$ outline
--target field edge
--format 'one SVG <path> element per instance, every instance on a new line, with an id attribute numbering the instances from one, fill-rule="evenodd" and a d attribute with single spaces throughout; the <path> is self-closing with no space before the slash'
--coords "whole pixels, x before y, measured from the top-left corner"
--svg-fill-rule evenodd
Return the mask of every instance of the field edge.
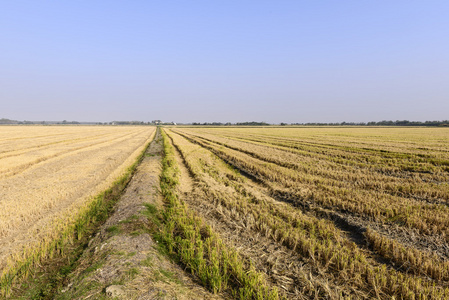
<path id="1" fill-rule="evenodd" d="M 22 289 L 31 289 L 40 290 L 39 294 L 42 296 L 50 290 L 55 290 L 55 285 L 60 284 L 62 275 L 72 268 L 80 253 L 88 242 L 91 235 L 101 224 L 105 222 L 114 209 L 115 203 L 119 200 L 121 195 L 131 179 L 151 143 L 156 137 L 157 128 L 148 139 L 134 163 L 127 168 L 125 173 L 116 179 L 109 188 L 93 197 L 82 206 L 75 216 L 68 222 L 65 220 L 58 220 L 63 222 L 59 222 L 59 233 L 58 238 L 49 240 L 42 241 L 38 244 L 25 249 L 21 255 L 16 255 L 9 260 L 0 277 L 0 296 L 8 298 L 16 292 L 20 294 Z M 42 272 L 45 268 L 44 276 L 39 279 L 33 279 L 31 275 Z M 48 272 L 49 268 L 53 272 Z"/>

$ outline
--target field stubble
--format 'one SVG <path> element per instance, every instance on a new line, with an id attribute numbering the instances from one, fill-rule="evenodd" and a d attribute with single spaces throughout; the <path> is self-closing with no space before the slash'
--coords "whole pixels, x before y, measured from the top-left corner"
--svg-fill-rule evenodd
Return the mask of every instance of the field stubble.
<path id="1" fill-rule="evenodd" d="M 181 154 L 195 182 L 193 197 L 188 203 L 199 209 L 209 222 L 221 223 L 220 235 L 232 237 L 238 235 L 260 235 L 299 255 L 307 269 L 287 274 L 287 280 L 299 284 L 298 278 L 310 278 L 311 290 L 321 291 L 321 296 L 336 298 L 330 291 L 359 298 L 372 297 L 388 298 L 392 296 L 411 299 L 423 297 L 448 298 L 447 229 L 448 172 L 447 129 L 380 129 L 376 131 L 369 129 L 265 129 L 177 128 L 168 131 L 173 143 Z M 300 293 L 310 296 L 303 280 L 298 291 L 293 291 L 280 281 L 271 280 L 272 284 L 285 291 L 287 296 Z M 276 272 L 262 267 L 263 256 L 247 255 L 272 280 Z M 228 242 L 244 252 L 250 246 L 234 237 Z M 230 166 L 240 170 L 236 173 Z"/>
<path id="2" fill-rule="evenodd" d="M 0 188 L 0 269 L 4 274 L 14 269 L 15 262 L 26 260 L 28 256 L 44 250 L 52 241 L 62 234 L 62 230 L 76 220 L 72 219 L 89 204 L 89 200 L 107 189 L 133 165 L 154 134 L 154 128 L 142 127 L 35 126 L 25 127 L 1 127 L 2 137 L 0 141 Z"/>

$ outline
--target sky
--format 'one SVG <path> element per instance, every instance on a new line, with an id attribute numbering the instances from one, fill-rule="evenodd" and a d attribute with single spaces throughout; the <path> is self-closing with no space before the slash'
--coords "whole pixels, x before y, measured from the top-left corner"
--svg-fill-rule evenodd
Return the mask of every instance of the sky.
<path id="1" fill-rule="evenodd" d="M 372 1 L 298 1 L 231 0 L 151 1 L 80 0 L 76 1 L 15 1 L 0 1 L 0 118 L 35 121 L 39 120 L 98 121 L 130 120 L 149 121 L 157 119 L 169 122 L 231 122 L 262 121 L 270 123 L 343 122 L 362 122 L 388 120 L 449 120 L 449 1 L 380 0 Z"/>

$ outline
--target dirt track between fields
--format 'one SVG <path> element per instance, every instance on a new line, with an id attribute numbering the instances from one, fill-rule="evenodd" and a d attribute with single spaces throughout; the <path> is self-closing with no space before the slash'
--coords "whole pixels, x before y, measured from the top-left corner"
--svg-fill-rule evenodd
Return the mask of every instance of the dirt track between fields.
<path id="1" fill-rule="evenodd" d="M 159 184 L 160 164 L 163 150 L 159 131 L 148 149 L 143 160 L 118 203 L 114 213 L 106 222 L 92 239 L 80 259 L 80 264 L 69 276 L 66 285 L 55 299 L 96 299 L 100 298 L 129 299 L 219 299 L 219 296 L 213 295 L 199 285 L 177 265 L 172 262 L 158 250 L 158 244 L 148 232 L 151 225 L 144 213 L 146 209 L 145 204 L 149 204 L 161 209 L 163 204 L 158 191 Z"/>

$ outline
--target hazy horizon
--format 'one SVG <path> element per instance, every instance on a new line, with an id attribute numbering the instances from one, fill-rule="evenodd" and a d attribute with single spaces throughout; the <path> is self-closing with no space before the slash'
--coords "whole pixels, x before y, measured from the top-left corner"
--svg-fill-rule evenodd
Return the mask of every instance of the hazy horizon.
<path id="1" fill-rule="evenodd" d="M 156 119 L 164 123 L 173 123 L 181 125 L 184 124 L 188 125 L 189 124 L 201 125 L 206 124 L 218 123 L 226 125 L 226 123 L 236 124 L 243 123 L 266 123 L 270 125 L 276 125 L 285 124 L 289 125 L 314 124 L 338 124 L 347 123 L 348 125 L 359 124 L 367 124 L 373 122 L 377 123 L 386 122 L 401 122 L 405 121 L 414 122 L 445 122 L 449 121 L 449 120 L 425 120 L 421 121 L 415 120 L 374 120 L 354 122 L 346 120 L 339 122 L 289 122 L 291 123 L 283 122 L 266 122 L 262 120 L 249 120 L 233 122 L 210 121 L 206 122 L 181 122 L 174 120 L 162 120 Z M 90 120 L 86 121 L 72 120 L 55 120 L 20 120 L 5 118 L 2 116 L 0 116 L 0 121 L 4 119 L 6 120 L 19 122 L 19 124 L 23 124 L 23 122 L 38 123 L 44 122 L 50 124 L 63 124 L 67 123 L 68 125 L 75 124 L 74 122 L 83 124 L 88 123 L 94 124 L 103 123 L 125 122 L 130 123 L 137 122 L 150 123 L 155 120 L 148 121 L 140 120 L 116 120 L 104 121 Z M 4 125 L 1 122 L 0 125 Z"/>
<path id="2" fill-rule="evenodd" d="M 183 123 L 264 121 L 268 123 L 349 122 L 363 122 L 389 120 L 431 121 L 449 119 L 449 17 L 449 1 L 378 1 L 374 2 L 346 1 L 342 2 L 322 1 L 304 2 L 294 1 L 160 2 L 81 1 L 71 2 L 33 1 L 15 1 L 0 3 L 0 117 L 23 121 L 56 120 L 105 122 L 127 120 L 151 121 L 156 119 Z"/>

